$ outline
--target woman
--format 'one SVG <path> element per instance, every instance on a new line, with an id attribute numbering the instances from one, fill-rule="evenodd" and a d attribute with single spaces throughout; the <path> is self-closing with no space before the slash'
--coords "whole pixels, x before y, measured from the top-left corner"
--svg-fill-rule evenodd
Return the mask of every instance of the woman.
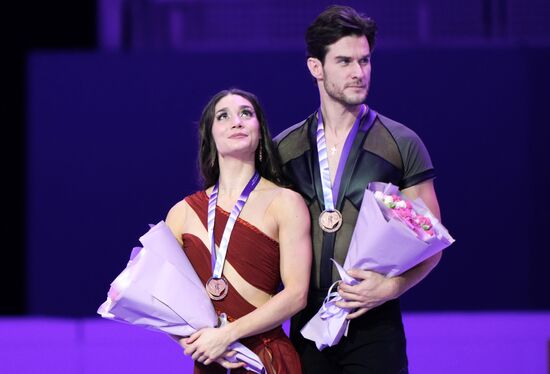
<path id="1" fill-rule="evenodd" d="M 227 361 L 234 352 L 227 352 L 228 344 L 238 340 L 258 355 L 269 373 L 301 373 L 299 358 L 280 325 L 306 305 L 311 259 L 309 213 L 300 195 L 284 187 L 283 177 L 262 110 L 256 97 L 249 92 L 233 89 L 220 92 L 213 97 L 203 111 L 200 122 L 200 167 L 205 189 L 187 197 L 172 208 L 168 214 L 166 221 L 182 245 L 185 252 L 211 297 L 218 315 L 225 313 L 229 322 L 222 327 L 201 329 L 190 337 L 180 339 L 180 343 L 195 362 L 195 373 L 225 373 L 225 368 L 237 369 L 244 365 Z M 213 234 L 217 247 L 212 257 L 211 241 Z M 284 287 L 278 292 L 281 281 Z"/>

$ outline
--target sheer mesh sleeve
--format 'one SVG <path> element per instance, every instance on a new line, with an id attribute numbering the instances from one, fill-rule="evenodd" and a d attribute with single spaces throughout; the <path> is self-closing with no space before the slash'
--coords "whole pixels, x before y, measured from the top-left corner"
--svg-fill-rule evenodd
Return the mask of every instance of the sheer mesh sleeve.
<path id="1" fill-rule="evenodd" d="M 381 125 L 387 130 L 387 134 L 383 137 L 385 146 L 383 150 L 380 145 L 377 147 L 384 157 L 402 170 L 403 175 L 399 186 L 401 189 L 413 186 L 429 179 L 435 178 L 435 171 L 429 154 L 424 144 L 420 138 L 415 132 L 403 125 L 383 116 L 379 115 Z M 393 139 L 394 145 L 390 147 L 389 135 Z"/>

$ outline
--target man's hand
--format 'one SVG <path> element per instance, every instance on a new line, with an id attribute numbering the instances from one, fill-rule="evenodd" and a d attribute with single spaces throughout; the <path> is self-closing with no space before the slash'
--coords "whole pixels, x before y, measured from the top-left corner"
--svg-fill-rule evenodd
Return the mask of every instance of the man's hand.
<path id="1" fill-rule="evenodd" d="M 347 320 L 359 317 L 368 311 L 382 304 L 387 301 L 398 297 L 398 288 L 395 282 L 392 278 L 387 278 L 380 274 L 375 272 L 357 269 L 349 269 L 348 274 L 361 282 L 353 286 L 348 285 L 343 282 L 339 283 L 338 292 L 345 301 L 336 302 L 336 305 L 343 308 L 358 309 L 347 316 Z"/>
<path id="2" fill-rule="evenodd" d="M 335 303 L 337 306 L 347 308 L 358 309 L 346 317 L 349 319 L 357 318 L 373 308 L 380 305 L 389 300 L 394 299 L 400 296 L 423 279 L 437 264 L 441 257 L 441 252 L 438 253 L 427 259 L 413 268 L 398 276 L 390 278 L 385 277 L 379 273 L 356 269 L 352 269 L 347 272 L 361 282 L 354 286 L 349 286 L 342 282 L 340 283 L 338 292 L 345 301 Z M 402 193 L 409 199 L 421 198 L 433 214 L 441 221 L 439 208 L 433 184 L 433 180 L 428 180 L 419 184 L 402 190 Z"/>

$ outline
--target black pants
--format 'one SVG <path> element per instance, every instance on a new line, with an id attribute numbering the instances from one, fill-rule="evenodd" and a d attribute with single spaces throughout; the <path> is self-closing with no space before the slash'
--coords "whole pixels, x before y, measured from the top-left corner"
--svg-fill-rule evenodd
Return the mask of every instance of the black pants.
<path id="1" fill-rule="evenodd" d="M 304 374 L 351 374 L 355 373 L 368 374 L 408 374 L 408 363 L 406 353 L 406 343 L 399 304 L 398 300 L 390 301 L 351 321 L 348 331 L 348 335 L 343 337 L 337 345 L 319 351 L 313 342 L 302 337 L 300 330 L 307 321 L 316 313 L 320 306 L 319 298 L 321 295 L 312 295 L 315 299 L 310 301 L 306 309 L 293 318 L 291 325 L 291 339 L 300 355 Z"/>

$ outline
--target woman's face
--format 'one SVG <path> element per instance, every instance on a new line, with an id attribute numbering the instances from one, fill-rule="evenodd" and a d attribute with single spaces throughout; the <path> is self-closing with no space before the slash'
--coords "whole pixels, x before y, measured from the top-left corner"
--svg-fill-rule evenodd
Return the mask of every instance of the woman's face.
<path id="1" fill-rule="evenodd" d="M 242 96 L 230 94 L 219 100 L 214 109 L 214 119 L 212 129 L 212 135 L 215 142 L 219 157 L 230 156 L 254 160 L 256 150 L 260 137 L 260 126 L 252 104 Z"/>

